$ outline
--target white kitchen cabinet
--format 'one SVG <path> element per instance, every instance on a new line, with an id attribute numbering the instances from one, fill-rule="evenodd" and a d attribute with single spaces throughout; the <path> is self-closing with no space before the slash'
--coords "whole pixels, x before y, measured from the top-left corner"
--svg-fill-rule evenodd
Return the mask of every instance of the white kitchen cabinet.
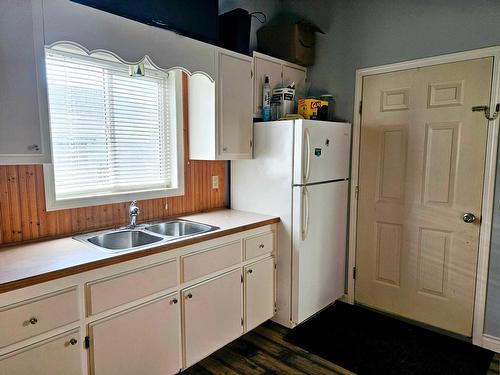
<path id="1" fill-rule="evenodd" d="M 242 299 L 241 268 L 182 291 L 184 318 L 185 360 L 185 366 L 190 366 L 233 340 L 243 333 Z"/>
<path id="2" fill-rule="evenodd" d="M 254 57 L 254 91 L 253 95 L 254 105 L 253 109 L 254 113 L 259 115 L 255 117 L 260 117 L 262 112 L 262 102 L 263 98 L 262 96 L 265 77 L 268 76 L 272 95 L 272 90 L 282 86 L 282 65 L 280 62 L 274 61 L 258 56 Z"/>
<path id="3" fill-rule="evenodd" d="M 219 50 L 217 54 L 217 75 L 212 82 L 209 77 L 198 74 L 189 77 L 189 143 L 190 159 L 201 160 L 221 160 L 248 159 L 252 158 L 253 127 L 252 104 L 252 59 L 247 56 L 223 50 Z"/>
<path id="4" fill-rule="evenodd" d="M 44 80 L 44 53 L 42 8 L 40 2 L 28 0 L 2 0 L 0 4 L 0 145 L 0 164 L 22 164 L 45 163 L 50 161 L 50 155 L 47 113 L 47 101 Z"/>
<path id="5" fill-rule="evenodd" d="M 245 331 L 251 330 L 272 317 L 274 314 L 274 287 L 274 258 L 271 257 L 248 265 L 244 268 L 245 304 Z"/>
<path id="6" fill-rule="evenodd" d="M 283 86 L 287 86 L 292 83 L 295 83 L 296 91 L 299 95 L 304 95 L 304 91 L 306 82 L 306 73 L 304 69 L 286 65 L 283 65 Z"/>
<path id="7" fill-rule="evenodd" d="M 147 303 L 101 320 L 89 324 L 91 374 L 96 375 L 134 375 L 138 374 L 159 375 L 175 374 L 181 369 L 180 356 L 180 311 L 177 294 L 173 294 Z"/>
<path id="8" fill-rule="evenodd" d="M 270 77 L 270 82 L 271 90 L 276 88 L 283 87 L 295 82 L 296 86 L 296 95 L 303 96 L 306 94 L 306 82 L 307 68 L 257 52 L 253 52 L 254 75 L 253 90 L 253 107 L 254 117 L 258 118 L 262 117 L 262 92 L 264 81 L 266 75 Z"/>
<path id="9" fill-rule="evenodd" d="M 11 375 L 52 375 L 56 374 L 73 375 L 82 375 L 81 352 L 83 346 L 80 337 L 80 331 L 76 330 L 69 333 L 65 333 L 36 343 L 4 356 L 0 357 L 0 374 Z"/>

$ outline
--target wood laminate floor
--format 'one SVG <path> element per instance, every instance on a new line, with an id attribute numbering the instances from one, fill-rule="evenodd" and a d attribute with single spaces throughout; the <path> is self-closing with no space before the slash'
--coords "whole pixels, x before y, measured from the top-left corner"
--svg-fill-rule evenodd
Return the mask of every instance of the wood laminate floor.
<path id="1" fill-rule="evenodd" d="M 315 375 L 322 375 L 353 374 L 353 373 L 336 365 L 335 364 L 284 341 L 283 337 L 289 330 L 272 322 L 266 322 L 261 326 L 241 337 L 185 371 L 181 375 L 227 375 L 287 374 L 296 375 L 308 374 Z M 500 375 L 500 357 L 496 354 L 491 364 L 488 375 Z"/>

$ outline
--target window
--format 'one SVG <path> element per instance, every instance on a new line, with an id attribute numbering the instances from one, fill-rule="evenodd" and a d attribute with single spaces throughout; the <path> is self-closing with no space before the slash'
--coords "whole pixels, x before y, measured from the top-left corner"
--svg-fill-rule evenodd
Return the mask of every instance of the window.
<path id="1" fill-rule="evenodd" d="M 113 55 L 102 52 L 90 55 L 70 44 L 46 49 L 46 67 L 53 165 L 45 166 L 47 209 L 67 208 L 126 201 L 132 199 L 156 198 L 171 195 L 183 194 L 182 163 L 182 142 L 178 138 L 182 136 L 182 121 L 177 121 L 177 87 L 178 75 L 175 71 L 167 72 L 155 68 L 146 56 L 144 64 L 127 65 Z M 142 75 L 137 76 L 137 67 Z"/>

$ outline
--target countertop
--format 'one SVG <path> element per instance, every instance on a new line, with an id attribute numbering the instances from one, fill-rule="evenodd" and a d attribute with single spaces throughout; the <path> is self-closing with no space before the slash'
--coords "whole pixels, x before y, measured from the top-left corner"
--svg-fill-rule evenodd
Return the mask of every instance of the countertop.
<path id="1" fill-rule="evenodd" d="M 53 240 L 49 240 L 28 244 L 12 246 L 0 249 L 0 293 L 6 292 L 28 286 L 106 266 L 166 251 L 262 226 L 279 222 L 279 218 L 270 216 L 228 209 L 214 211 L 178 217 L 211 225 L 221 228 L 214 231 L 162 244 L 151 248 L 123 253 L 109 253 L 101 250 L 89 244 L 82 243 L 70 237 Z"/>

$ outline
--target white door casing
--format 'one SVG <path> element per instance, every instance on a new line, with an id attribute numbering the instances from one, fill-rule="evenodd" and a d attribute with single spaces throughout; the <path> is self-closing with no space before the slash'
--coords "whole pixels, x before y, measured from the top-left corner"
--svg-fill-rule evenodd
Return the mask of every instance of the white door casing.
<path id="1" fill-rule="evenodd" d="M 357 216 L 356 301 L 360 303 L 467 336 L 471 336 L 477 255 L 488 122 L 481 113 L 472 113 L 471 106 L 489 103 L 493 61 L 492 57 L 366 76 L 363 81 L 363 110 L 361 124 L 359 164 L 359 196 Z M 478 218 L 477 223 L 465 224 L 461 216 L 467 212 L 473 212 Z"/>

